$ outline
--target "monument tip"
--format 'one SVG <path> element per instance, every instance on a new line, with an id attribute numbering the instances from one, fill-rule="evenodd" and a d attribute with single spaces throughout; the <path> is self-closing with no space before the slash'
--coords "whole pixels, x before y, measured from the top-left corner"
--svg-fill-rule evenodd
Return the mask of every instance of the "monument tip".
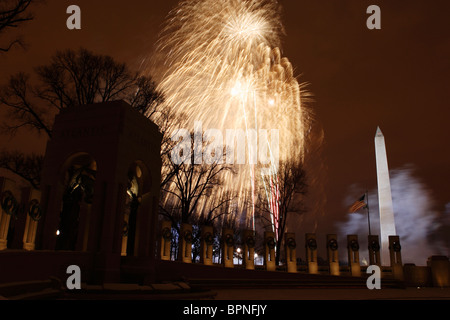
<path id="1" fill-rule="evenodd" d="M 382 136 L 383 135 L 381 130 L 379 126 L 377 126 L 376 135 L 377 136 Z"/>

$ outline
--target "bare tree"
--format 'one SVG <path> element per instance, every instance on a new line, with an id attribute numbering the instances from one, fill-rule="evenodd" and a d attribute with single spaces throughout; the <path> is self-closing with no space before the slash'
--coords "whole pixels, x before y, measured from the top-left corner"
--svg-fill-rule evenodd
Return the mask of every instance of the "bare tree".
<path id="1" fill-rule="evenodd" d="M 2 123 L 4 131 L 14 135 L 18 129 L 23 128 L 33 129 L 39 133 L 43 132 L 49 137 L 51 137 L 52 131 L 52 124 L 49 120 L 51 112 L 48 108 L 34 102 L 31 96 L 33 95 L 33 89 L 29 83 L 29 76 L 23 73 L 18 73 L 18 74 L 11 76 L 8 83 L 0 89 L 0 106 L 6 107 L 8 119 Z"/>
<path id="2" fill-rule="evenodd" d="M 2 151 L 0 154 L 0 167 L 6 169 L 15 174 L 19 176 L 30 183 L 33 188 L 39 189 L 40 185 L 40 174 L 42 167 L 43 160 L 43 156 L 34 154 L 26 155 L 16 151 L 12 152 Z"/>
<path id="3" fill-rule="evenodd" d="M 8 118 L 3 124 L 4 130 L 13 135 L 18 129 L 27 128 L 45 134 L 48 138 L 52 138 L 52 131 L 54 115 L 63 109 L 80 105 L 124 99 L 140 112 L 149 116 L 156 115 L 159 104 L 164 100 L 163 94 L 156 89 L 156 85 L 150 76 L 145 77 L 129 70 L 126 64 L 117 62 L 109 56 L 95 54 L 88 50 L 82 48 L 78 50 L 67 50 L 57 52 L 53 57 L 50 64 L 38 67 L 35 71 L 38 82 L 35 86 L 31 84 L 30 76 L 22 73 L 11 76 L 7 84 L 0 88 L 0 107 L 6 107 Z M 11 158 L 0 159 L 0 164 L 11 163 Z M 37 177 L 26 179 L 32 184 L 36 184 Z M 12 165 L 2 167 L 11 171 Z M 159 111 L 160 119 L 164 119 L 161 115 L 164 111 Z"/>
<path id="4" fill-rule="evenodd" d="M 156 85 L 150 77 L 144 77 L 130 71 L 126 64 L 117 62 L 109 56 L 95 54 L 82 48 L 76 51 L 70 50 L 56 52 L 50 64 L 36 68 L 39 84 L 34 86 L 30 84 L 30 76 L 21 73 L 11 76 L 8 83 L 0 89 L 0 105 L 8 107 L 9 115 L 8 121 L 4 124 L 9 132 L 15 132 L 18 128 L 27 127 L 42 132 L 51 137 L 52 131 L 52 120 L 55 113 L 65 108 L 89 104 L 123 99 L 128 102 L 141 113 L 153 115 L 156 111 L 156 107 L 164 100 L 163 94 L 156 90 Z"/>
<path id="5" fill-rule="evenodd" d="M 58 51 L 49 65 L 38 67 L 36 71 L 41 83 L 34 92 L 39 99 L 45 101 L 48 105 L 60 110 L 67 107 L 124 99 L 143 114 L 149 112 L 149 108 L 164 101 L 162 94 L 156 90 L 156 85 L 150 77 L 145 77 L 132 72 L 125 63 L 119 63 L 109 56 L 95 54 L 88 50 L 81 48 L 76 51 L 72 50 Z"/>
<path id="6" fill-rule="evenodd" d="M 18 27 L 25 22 L 29 21 L 33 19 L 33 15 L 30 13 L 29 8 L 32 3 L 37 1 L 33 0 L 2 0 L 0 3 L 0 34 L 5 32 L 8 29 L 14 29 Z M 15 45 L 19 45 L 23 46 L 24 44 L 21 38 L 17 37 L 9 42 L 6 46 L 0 46 L 0 52 L 7 52 Z"/>
<path id="7" fill-rule="evenodd" d="M 164 198 L 161 204 L 161 214 L 171 220 L 174 224 L 191 222 L 191 218 L 198 214 L 203 223 L 211 223 L 215 219 L 215 215 L 221 207 L 231 201 L 232 197 L 227 192 L 217 197 L 222 181 L 222 174 L 226 171 L 232 170 L 230 165 L 220 164 L 217 160 L 210 164 L 206 163 L 196 164 L 194 151 L 189 156 L 185 161 L 178 163 L 168 158 L 166 164 L 169 170 L 168 180 L 162 188 L 162 195 Z M 191 139 L 192 150 L 194 150 L 194 139 Z M 215 193 L 213 195 L 213 188 Z M 226 213 L 219 213 L 221 215 Z"/>
<path id="8" fill-rule="evenodd" d="M 277 234 L 276 253 L 276 264 L 278 265 L 280 261 L 282 239 L 286 230 L 287 222 L 289 217 L 295 214 L 301 214 L 305 212 L 303 197 L 307 192 L 306 174 L 301 161 L 296 159 L 286 161 L 280 161 L 276 175 L 262 177 L 267 181 L 263 181 L 270 193 L 269 199 L 261 197 L 266 194 L 266 190 L 261 190 L 259 200 L 259 208 L 260 213 L 258 217 L 262 221 L 264 226 L 275 229 Z M 274 215 L 275 209 L 278 214 Z M 272 227 L 276 224 L 277 228 Z"/>

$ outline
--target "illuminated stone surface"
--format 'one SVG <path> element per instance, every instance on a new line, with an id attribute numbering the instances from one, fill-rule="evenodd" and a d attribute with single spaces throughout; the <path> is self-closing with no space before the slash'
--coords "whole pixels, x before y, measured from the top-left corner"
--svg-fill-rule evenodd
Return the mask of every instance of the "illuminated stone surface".
<path id="1" fill-rule="evenodd" d="M 379 207 L 380 225 L 381 247 L 381 261 L 383 265 L 389 264 L 389 242 L 388 237 L 391 235 L 396 235 L 394 215 L 391 192 L 390 181 L 386 150 L 384 137 L 379 127 L 377 127 L 375 138 L 375 145 L 376 159 L 377 175 L 378 195 Z"/>

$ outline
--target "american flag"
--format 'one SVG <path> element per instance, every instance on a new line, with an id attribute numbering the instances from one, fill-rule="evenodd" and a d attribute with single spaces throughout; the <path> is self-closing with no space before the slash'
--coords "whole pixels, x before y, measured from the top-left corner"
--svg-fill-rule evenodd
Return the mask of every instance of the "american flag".
<path id="1" fill-rule="evenodd" d="M 273 218 L 274 227 L 274 231 L 276 238 L 277 241 L 278 239 L 279 215 L 279 190 L 278 177 L 276 177 L 276 182 L 272 177 L 270 180 L 271 185 L 270 186 L 271 189 L 270 206 L 272 212 Z"/>
<path id="2" fill-rule="evenodd" d="M 256 227 L 255 222 L 255 171 L 254 164 L 252 164 L 251 167 L 251 176 L 252 194 L 252 215 L 251 226 L 252 230 L 255 230 Z"/>
<path id="3" fill-rule="evenodd" d="M 361 209 L 362 208 L 366 207 L 367 205 L 364 200 L 365 198 L 365 193 L 360 199 L 356 201 L 351 205 L 349 209 L 349 213 L 354 213 Z"/>

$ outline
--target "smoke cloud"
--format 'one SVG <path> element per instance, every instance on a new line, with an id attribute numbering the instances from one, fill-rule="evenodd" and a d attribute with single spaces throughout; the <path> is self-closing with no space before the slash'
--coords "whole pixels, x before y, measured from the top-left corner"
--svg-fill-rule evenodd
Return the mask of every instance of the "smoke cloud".
<path id="1" fill-rule="evenodd" d="M 414 263 L 418 265 L 425 265 L 428 257 L 432 255 L 447 255 L 449 251 L 448 242 L 444 231 L 448 229 L 448 212 L 440 213 L 436 210 L 431 192 L 424 183 L 414 176 L 414 168 L 411 164 L 401 168 L 390 171 L 391 192 L 392 194 L 396 231 L 399 236 L 402 249 L 402 257 L 403 263 Z M 338 228 L 341 240 L 345 240 L 346 234 L 358 234 L 360 245 L 360 257 L 363 261 L 368 259 L 367 239 L 368 229 L 367 211 L 361 209 L 358 213 L 348 214 L 348 220 L 338 224 Z M 369 205 L 371 233 L 380 235 L 377 189 L 369 190 Z M 354 185 L 350 188 L 349 195 L 345 200 L 345 204 L 349 206 L 362 195 L 363 188 Z M 389 264 L 383 261 L 383 265 Z"/>

